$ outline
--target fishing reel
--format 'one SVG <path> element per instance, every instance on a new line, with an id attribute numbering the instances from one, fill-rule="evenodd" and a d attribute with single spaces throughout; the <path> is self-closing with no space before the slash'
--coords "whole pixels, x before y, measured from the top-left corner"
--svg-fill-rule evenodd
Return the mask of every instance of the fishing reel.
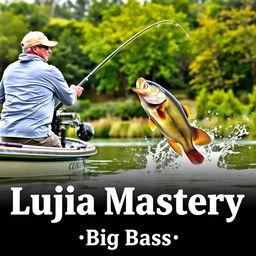
<path id="1" fill-rule="evenodd" d="M 81 121 L 79 114 L 75 113 L 68 113 L 60 111 L 57 111 L 55 116 L 53 119 L 52 128 L 53 132 L 57 135 L 60 133 L 62 147 L 65 147 L 66 143 L 66 126 L 69 126 L 76 129 L 76 136 L 81 140 L 86 142 L 92 139 L 94 135 L 94 129 L 92 125 L 88 123 Z"/>
<path id="2" fill-rule="evenodd" d="M 76 133 L 78 138 L 84 141 L 89 141 L 93 138 L 94 134 L 94 129 L 92 125 L 88 123 L 82 122 L 81 121 L 78 125 L 78 127 Z"/>

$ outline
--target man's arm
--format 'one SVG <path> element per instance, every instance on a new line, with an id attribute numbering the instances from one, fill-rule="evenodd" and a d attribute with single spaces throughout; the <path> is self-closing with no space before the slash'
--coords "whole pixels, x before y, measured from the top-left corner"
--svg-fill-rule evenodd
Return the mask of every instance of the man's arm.
<path id="1" fill-rule="evenodd" d="M 57 97 L 62 103 L 69 106 L 74 104 L 78 96 L 79 97 L 80 97 L 84 89 L 81 87 L 77 87 L 79 86 L 72 85 L 69 87 L 64 78 L 61 72 L 56 68 L 55 67 L 52 71 L 52 74 L 51 81 L 54 86 L 54 90 Z"/>

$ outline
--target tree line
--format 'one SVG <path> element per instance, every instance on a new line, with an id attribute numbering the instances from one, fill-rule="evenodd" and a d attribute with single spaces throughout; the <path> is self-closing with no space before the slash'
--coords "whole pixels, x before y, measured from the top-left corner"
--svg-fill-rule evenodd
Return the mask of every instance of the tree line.
<path id="1" fill-rule="evenodd" d="M 12 62 L 16 60 L 20 52 L 20 42 L 22 38 L 28 31 L 35 30 L 43 31 L 50 39 L 59 41 L 50 59 L 50 63 L 58 67 L 63 73 L 68 83 L 77 84 L 98 64 L 126 40 L 143 28 L 157 21 L 169 19 L 175 21 L 189 33 L 188 38 L 179 27 L 164 24 L 143 34 L 120 52 L 90 79 L 86 86 L 93 92 L 112 95 L 127 96 L 138 77 L 143 77 L 155 81 L 169 89 L 186 89 L 190 96 L 195 96 L 203 89 L 213 91 L 217 89 L 232 90 L 237 96 L 251 92 L 256 82 L 256 2 L 251 0 L 156 0 L 141 2 L 134 0 L 91 0 L 62 1 L 56 0 L 36 0 L 32 3 L 7 1 L 0 4 L 0 78 L 4 69 Z"/>

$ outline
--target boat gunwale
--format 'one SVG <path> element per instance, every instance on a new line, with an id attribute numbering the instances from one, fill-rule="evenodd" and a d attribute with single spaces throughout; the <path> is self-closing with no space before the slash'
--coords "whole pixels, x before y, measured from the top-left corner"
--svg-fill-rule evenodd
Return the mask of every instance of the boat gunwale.
<path id="1" fill-rule="evenodd" d="M 98 152 L 93 152 L 93 153 L 86 155 L 78 157 L 55 157 L 50 158 L 48 157 L 25 157 L 27 158 L 14 156 L 10 157 L 0 156 L 0 160 L 3 161 L 12 161 L 29 162 L 56 162 L 73 161 L 77 161 L 84 160 L 89 157 L 96 154 Z"/>
<path id="2" fill-rule="evenodd" d="M 47 161 L 60 161 L 81 160 L 87 158 L 97 153 L 96 147 L 92 144 L 88 143 L 84 143 L 83 141 L 73 139 L 69 139 L 69 142 L 79 143 L 82 147 L 72 148 L 46 147 L 44 146 L 24 145 L 21 147 L 10 146 L 0 145 L 0 160 L 11 160 L 32 161 L 38 161 L 42 160 Z"/>

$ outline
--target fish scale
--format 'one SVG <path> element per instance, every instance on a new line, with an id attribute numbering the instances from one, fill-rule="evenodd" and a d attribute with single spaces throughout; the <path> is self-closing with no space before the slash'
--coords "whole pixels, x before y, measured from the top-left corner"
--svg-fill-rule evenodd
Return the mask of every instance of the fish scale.
<path id="1" fill-rule="evenodd" d="M 204 157 L 195 149 L 193 142 L 198 145 L 204 145 L 211 142 L 210 136 L 202 130 L 191 126 L 188 120 L 190 113 L 189 108 L 180 104 L 176 98 L 168 91 L 158 84 L 154 82 L 140 78 L 136 81 L 136 87 L 132 89 L 138 94 L 142 106 L 150 119 L 149 123 L 152 130 L 158 127 L 167 140 L 169 144 L 175 152 L 182 156 L 184 151 L 190 161 L 194 164 L 200 164 L 204 161 Z"/>

